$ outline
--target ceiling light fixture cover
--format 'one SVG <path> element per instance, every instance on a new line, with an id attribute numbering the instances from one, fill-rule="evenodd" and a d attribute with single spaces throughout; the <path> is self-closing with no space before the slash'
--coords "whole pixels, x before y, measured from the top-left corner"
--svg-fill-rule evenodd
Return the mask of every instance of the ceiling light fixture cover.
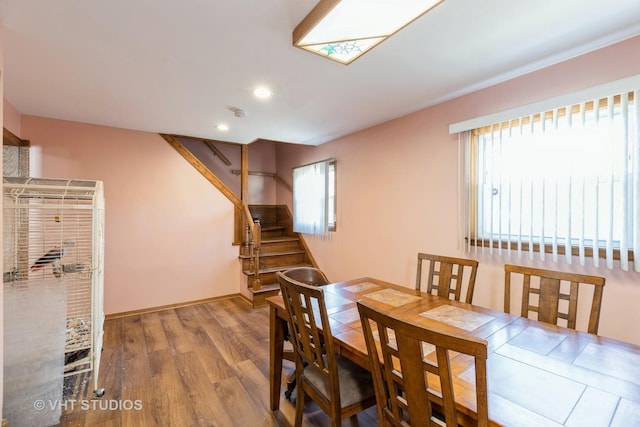
<path id="1" fill-rule="evenodd" d="M 348 64 L 427 12 L 443 0 L 321 0 L 293 31 L 293 45 L 343 63 Z"/>

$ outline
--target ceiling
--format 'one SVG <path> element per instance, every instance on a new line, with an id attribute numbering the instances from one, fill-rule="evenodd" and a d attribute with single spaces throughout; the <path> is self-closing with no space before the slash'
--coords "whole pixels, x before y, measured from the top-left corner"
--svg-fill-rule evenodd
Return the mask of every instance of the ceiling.
<path id="1" fill-rule="evenodd" d="M 291 46 L 292 30 L 313 7 L 317 0 L 102 0 L 0 0 L 0 19 L 3 24 L 4 74 L 4 96 L 20 113 L 153 132 L 177 134 L 241 143 L 262 139 L 316 145 L 435 104 L 640 34 L 640 0 L 448 0 L 348 66 Z M 256 85 L 267 85 L 275 92 L 269 100 L 254 99 L 252 91 Z M 231 128 L 226 132 L 218 131 L 214 126 L 225 121 Z M 243 109 L 246 117 L 236 118 L 230 108 Z"/>

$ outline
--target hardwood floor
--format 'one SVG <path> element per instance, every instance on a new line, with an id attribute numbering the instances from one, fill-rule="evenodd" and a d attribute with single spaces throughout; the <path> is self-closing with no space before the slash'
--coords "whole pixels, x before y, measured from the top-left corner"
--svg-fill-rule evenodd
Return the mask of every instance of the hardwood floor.
<path id="1" fill-rule="evenodd" d="M 106 321 L 102 358 L 99 374 L 99 387 L 105 388 L 105 395 L 99 399 L 93 396 L 93 382 L 90 375 L 71 377 L 65 385 L 65 405 L 59 426 L 250 426 L 292 426 L 294 420 L 295 400 L 287 401 L 282 394 L 279 412 L 269 410 L 269 319 L 267 307 L 254 308 L 240 296 L 201 304 Z M 303 426 L 328 426 L 330 420 L 315 404 L 309 403 L 305 411 Z M 374 406 L 358 416 L 362 427 L 379 425 Z M 283 384 L 294 365 L 285 362 Z"/>

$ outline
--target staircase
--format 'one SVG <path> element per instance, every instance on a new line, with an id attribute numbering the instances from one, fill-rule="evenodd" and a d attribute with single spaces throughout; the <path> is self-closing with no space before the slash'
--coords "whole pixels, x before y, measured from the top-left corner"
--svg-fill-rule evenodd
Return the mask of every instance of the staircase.
<path id="1" fill-rule="evenodd" d="M 203 142 L 225 165 L 222 169 L 240 163 L 242 170 L 230 170 L 231 174 L 241 174 L 241 186 L 247 186 L 247 175 L 272 177 L 291 192 L 291 187 L 276 174 L 248 171 L 248 146 L 244 144 L 236 144 L 239 149 L 236 156 L 229 159 L 215 146 L 219 144 L 233 144 L 220 141 L 167 134 L 160 134 L 169 144 L 212 184 L 235 205 L 234 244 L 241 244 L 239 251 L 243 272 L 246 276 L 248 293 L 254 307 L 265 305 L 267 297 L 279 294 L 276 272 L 299 266 L 318 267 L 303 239 L 298 233 L 294 233 L 292 215 L 286 205 L 249 205 L 240 197 L 205 164 L 178 139 Z M 260 222 L 260 228 L 252 224 L 243 232 L 243 225 L 249 217 Z M 255 269 L 256 259 L 259 269 Z"/>
<path id="2" fill-rule="evenodd" d="M 276 275 L 277 271 L 284 271 L 290 268 L 304 266 L 317 266 L 300 235 L 293 232 L 292 217 L 286 205 L 250 205 L 249 209 L 253 219 L 260 221 L 261 229 L 261 240 L 259 256 L 259 268 L 258 273 L 259 283 L 257 287 L 255 274 L 251 267 L 251 257 L 240 250 L 240 258 L 242 262 L 242 269 L 247 278 L 247 284 L 254 308 L 266 304 L 265 298 L 278 294 L 280 290 Z"/>

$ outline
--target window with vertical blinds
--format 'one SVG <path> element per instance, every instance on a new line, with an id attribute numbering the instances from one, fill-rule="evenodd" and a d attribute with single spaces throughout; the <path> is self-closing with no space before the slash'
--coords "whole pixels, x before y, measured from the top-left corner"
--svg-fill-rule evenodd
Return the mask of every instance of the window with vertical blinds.
<path id="1" fill-rule="evenodd" d="M 336 175 L 336 159 L 328 159 L 322 161 L 294 168 L 293 173 L 293 227 L 295 232 L 319 235 L 324 235 L 336 229 L 336 205 L 335 201 Z"/>
<path id="2" fill-rule="evenodd" d="M 563 258 L 570 264 L 574 256 L 584 265 L 588 260 L 598 267 L 602 263 L 612 269 L 617 260 L 621 269 L 640 271 L 640 91 L 634 90 L 551 109 L 475 128 L 460 134 L 462 159 L 461 232 L 469 251 L 482 247 L 499 254 L 515 251 L 522 256 L 558 259 Z"/>

